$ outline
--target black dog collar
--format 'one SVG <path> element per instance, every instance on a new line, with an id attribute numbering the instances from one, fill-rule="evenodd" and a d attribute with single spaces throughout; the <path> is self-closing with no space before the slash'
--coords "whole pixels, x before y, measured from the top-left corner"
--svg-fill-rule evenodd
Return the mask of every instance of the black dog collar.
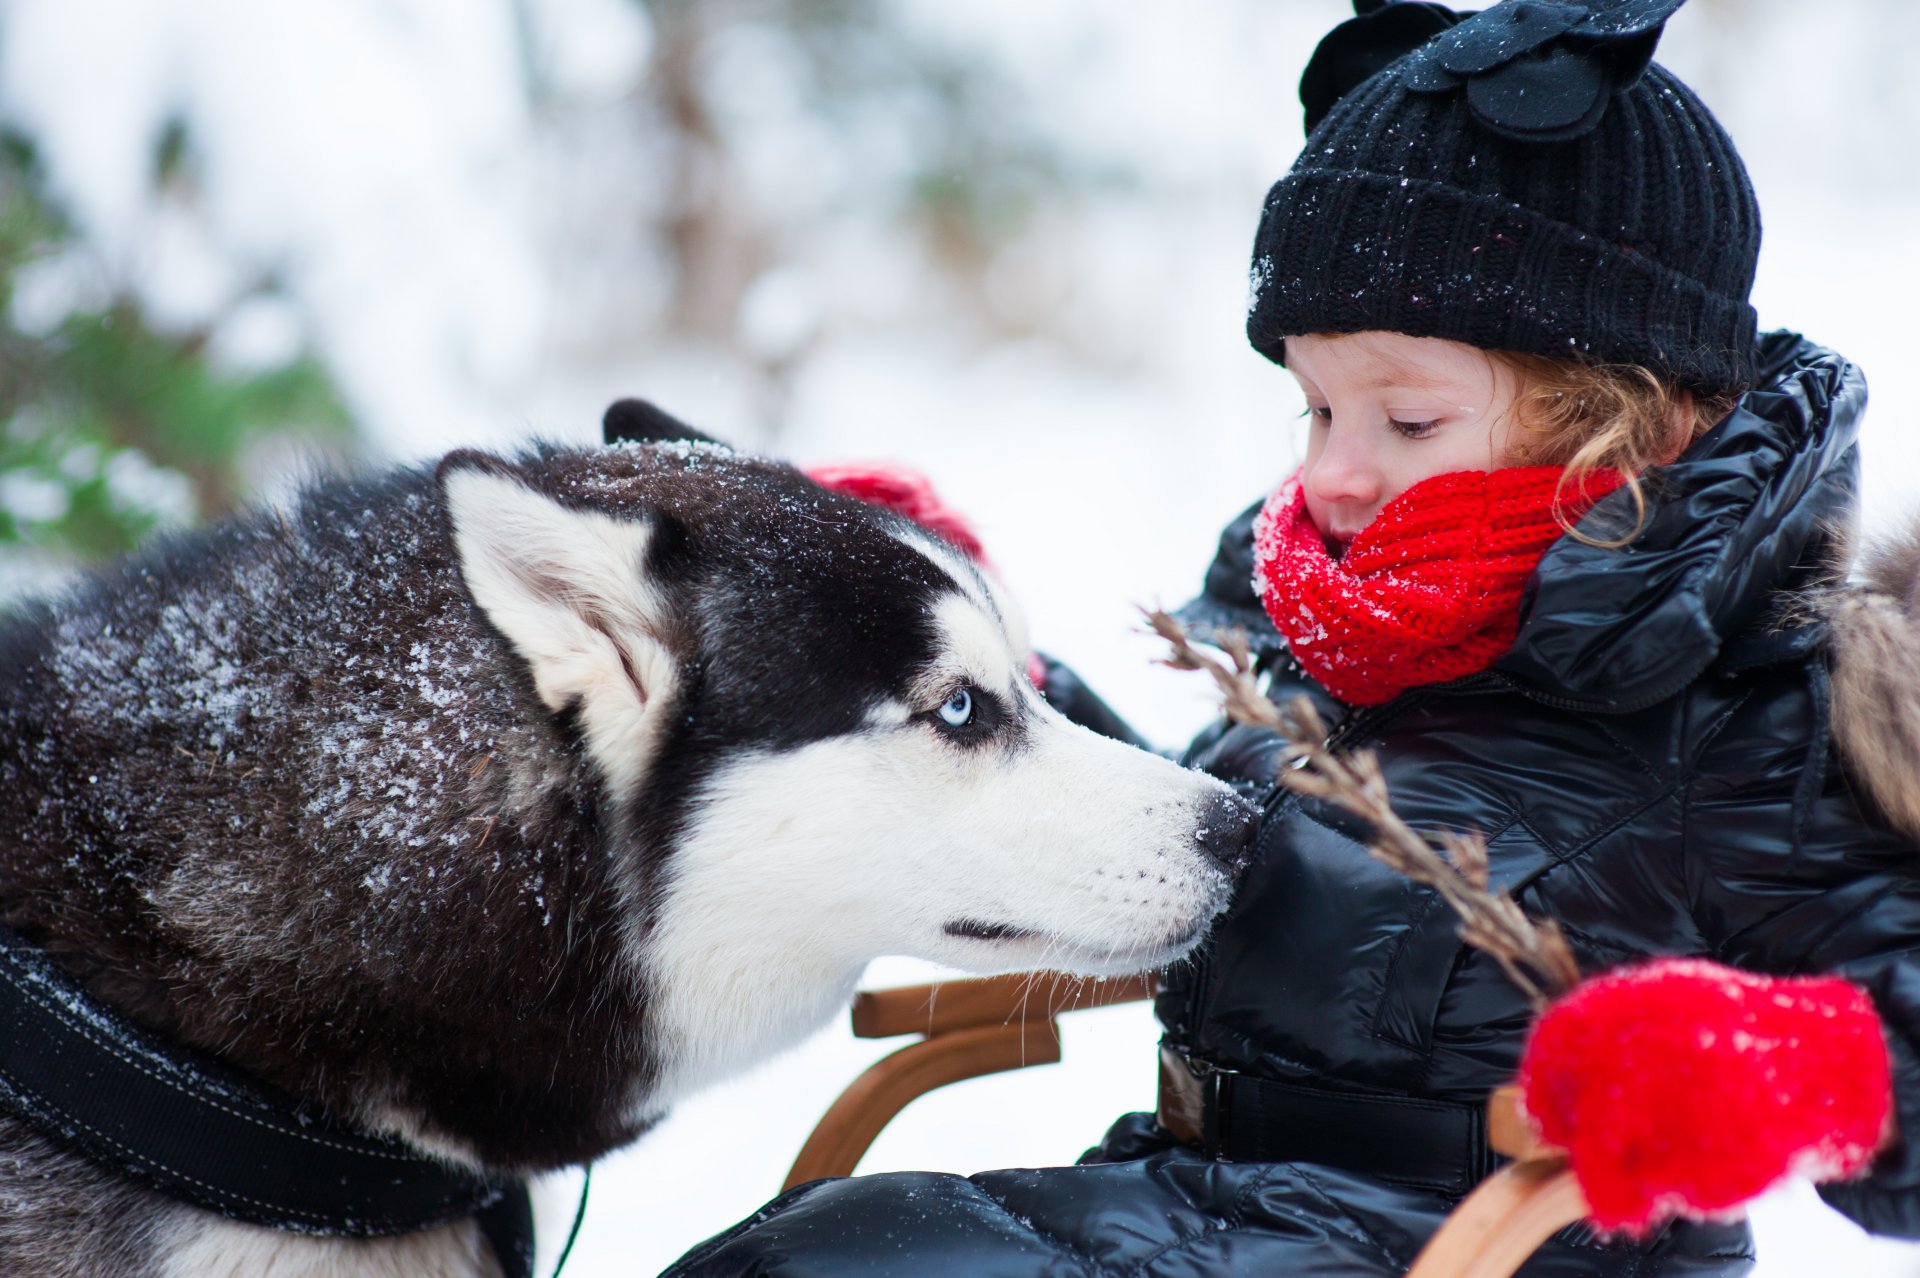
<path id="1" fill-rule="evenodd" d="M 46 1136 L 184 1202 L 248 1223 L 313 1235 L 367 1238 L 419 1231 L 476 1215 L 508 1278 L 529 1278 L 532 1259 L 532 1219 L 524 1182 L 488 1180 L 424 1157 L 390 1138 L 361 1133 L 313 1113 L 212 1061 L 155 1039 L 82 993 L 38 948 L 0 927 L 0 1108 L 17 1115 Z"/>

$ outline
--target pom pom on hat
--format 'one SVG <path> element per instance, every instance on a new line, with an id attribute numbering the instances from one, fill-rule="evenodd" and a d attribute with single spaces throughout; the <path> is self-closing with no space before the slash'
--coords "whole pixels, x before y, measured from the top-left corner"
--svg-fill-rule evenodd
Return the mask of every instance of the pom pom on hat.
<path id="1" fill-rule="evenodd" d="M 1865 992 L 1837 978 L 1769 978 L 1694 959 L 1667 959 L 1593 978 L 1556 1002 L 1539 1018 L 1519 1071 L 1525 1106 L 1544 1140 L 1564 1149 L 1598 1228 L 1640 1237 L 1673 1216 L 1724 1218 L 1790 1173 L 1825 1181 L 1862 1174 L 1891 1132 L 1889 1059 L 1878 1015 Z"/>

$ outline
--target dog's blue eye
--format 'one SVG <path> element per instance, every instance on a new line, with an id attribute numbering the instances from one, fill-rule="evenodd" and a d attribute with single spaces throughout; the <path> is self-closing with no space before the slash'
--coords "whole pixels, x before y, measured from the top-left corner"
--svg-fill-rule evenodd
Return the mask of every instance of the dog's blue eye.
<path id="1" fill-rule="evenodd" d="M 973 713 L 973 702 L 970 692 L 964 688 L 957 691 L 939 708 L 938 713 L 942 721 L 953 727 L 963 727 L 971 720 Z"/>

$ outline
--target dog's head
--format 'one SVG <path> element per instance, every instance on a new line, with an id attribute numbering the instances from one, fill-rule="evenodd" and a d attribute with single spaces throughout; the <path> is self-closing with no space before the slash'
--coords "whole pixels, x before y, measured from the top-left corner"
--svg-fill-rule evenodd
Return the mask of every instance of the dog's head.
<path id="1" fill-rule="evenodd" d="M 667 1021 L 701 1022 L 715 1046 L 689 1049 L 709 1066 L 729 1065 L 755 1034 L 781 1040 L 809 1028 L 875 955 L 908 954 L 980 971 L 1046 967 L 1104 975 L 1154 968 L 1186 952 L 1223 906 L 1250 827 L 1246 809 L 1217 781 L 1070 724 L 1028 682 L 1025 628 L 1005 591 L 954 548 L 906 519 L 825 490 L 790 468 L 686 439 L 585 453 L 551 453 L 514 465 L 462 454 L 442 464 L 440 484 L 465 581 L 481 611 L 517 654 L 541 704 L 570 721 L 603 777 L 611 827 L 627 845 L 634 905 L 631 949 L 655 986 L 652 1002 Z M 710 1032 L 729 1017 L 743 1020 L 734 1034 Z"/>

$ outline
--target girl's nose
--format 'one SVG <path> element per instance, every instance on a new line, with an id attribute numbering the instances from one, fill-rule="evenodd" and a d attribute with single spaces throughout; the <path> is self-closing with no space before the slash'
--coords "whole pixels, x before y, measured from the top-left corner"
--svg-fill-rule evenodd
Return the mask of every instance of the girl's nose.
<path id="1" fill-rule="evenodd" d="M 1304 481 L 1311 495 L 1322 503 L 1370 506 L 1378 500 L 1383 486 L 1379 471 L 1365 449 L 1344 438 L 1337 429 L 1331 430 L 1322 452 L 1309 467 Z"/>

